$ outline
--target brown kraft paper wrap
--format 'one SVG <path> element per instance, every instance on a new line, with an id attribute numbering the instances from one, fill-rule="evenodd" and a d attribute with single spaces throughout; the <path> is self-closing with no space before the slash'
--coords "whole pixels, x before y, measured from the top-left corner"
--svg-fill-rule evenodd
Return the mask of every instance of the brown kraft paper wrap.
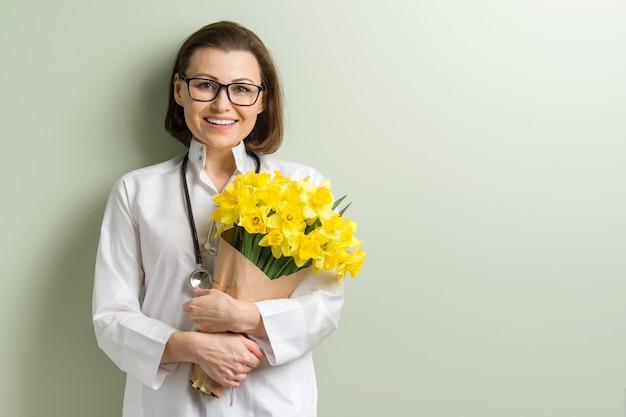
<path id="1" fill-rule="evenodd" d="M 234 235 L 234 229 L 229 229 L 222 234 L 218 247 L 218 252 L 215 264 L 212 288 L 222 291 L 239 300 L 253 302 L 271 299 L 286 298 L 290 295 L 299 282 L 306 276 L 310 268 L 305 268 L 291 274 L 272 280 L 253 263 L 232 246 Z M 194 364 L 189 379 L 192 387 L 206 394 L 219 398 L 223 394 L 225 387 L 211 379 L 198 364 Z"/>

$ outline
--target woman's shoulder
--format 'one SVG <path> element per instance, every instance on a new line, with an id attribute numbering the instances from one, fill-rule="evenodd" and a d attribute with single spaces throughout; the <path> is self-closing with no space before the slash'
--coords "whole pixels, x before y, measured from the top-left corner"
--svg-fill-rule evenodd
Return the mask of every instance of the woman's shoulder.
<path id="1" fill-rule="evenodd" d="M 300 180 L 310 176 L 311 182 L 318 183 L 323 179 L 323 175 L 317 169 L 302 163 L 284 160 L 270 155 L 260 155 L 260 158 L 262 169 L 272 174 L 275 170 L 278 170 L 286 177 L 296 180 Z"/>
<path id="2" fill-rule="evenodd" d="M 112 187 L 114 193 L 115 190 L 133 193 L 143 189 L 145 190 L 161 188 L 173 181 L 178 181 L 178 174 L 184 154 L 172 158 L 166 161 L 150 165 L 135 169 L 124 174 L 119 177 Z"/>
<path id="3" fill-rule="evenodd" d="M 178 170 L 184 157 L 184 153 L 162 162 L 150 165 L 135 169 L 126 173 L 121 176 L 120 180 L 124 181 L 135 180 L 157 176 L 161 176 L 170 172 L 174 172 Z"/>

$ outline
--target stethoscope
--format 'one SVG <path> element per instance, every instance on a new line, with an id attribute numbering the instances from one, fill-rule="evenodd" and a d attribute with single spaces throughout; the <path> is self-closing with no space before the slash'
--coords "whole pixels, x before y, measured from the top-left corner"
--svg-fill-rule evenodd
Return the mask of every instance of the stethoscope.
<path id="1" fill-rule="evenodd" d="M 211 287 L 213 279 L 211 274 L 207 269 L 203 267 L 202 260 L 198 238 L 189 193 L 186 177 L 186 172 L 189 156 L 187 152 L 183 160 L 181 168 L 181 175 L 187 211 L 195 253 L 197 268 L 189 275 L 189 286 L 192 288 L 201 288 L 206 289 Z M 260 171 L 260 159 L 254 152 L 248 151 L 246 152 L 255 159 L 255 171 L 258 175 Z M 217 250 L 214 244 L 209 250 L 209 253 L 214 256 L 217 255 Z M 212 222 L 209 233 L 209 239 L 214 232 L 215 224 Z"/>

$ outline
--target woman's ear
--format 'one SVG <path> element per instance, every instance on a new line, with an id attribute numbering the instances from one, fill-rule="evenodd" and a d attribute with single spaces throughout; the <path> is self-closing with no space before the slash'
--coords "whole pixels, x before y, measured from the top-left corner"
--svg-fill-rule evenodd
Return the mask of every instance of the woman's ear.
<path id="1" fill-rule="evenodd" d="M 174 76 L 173 82 L 173 86 L 174 98 L 177 104 L 183 106 L 181 90 L 182 92 L 182 85 L 183 81 L 180 78 L 179 74 L 177 72 Z"/>
<path id="2" fill-rule="evenodd" d="M 265 96 L 266 95 L 262 94 L 260 102 L 259 107 L 257 114 L 261 114 L 265 109 Z"/>

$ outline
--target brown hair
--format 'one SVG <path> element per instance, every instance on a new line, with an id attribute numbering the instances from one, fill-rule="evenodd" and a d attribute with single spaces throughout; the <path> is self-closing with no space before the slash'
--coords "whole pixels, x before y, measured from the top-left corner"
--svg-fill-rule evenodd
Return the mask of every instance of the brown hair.
<path id="1" fill-rule="evenodd" d="M 227 51 L 247 51 L 254 55 L 259 65 L 261 74 L 261 82 L 264 88 L 264 111 L 258 115 L 256 123 L 252 131 L 244 140 L 247 149 L 268 154 L 276 151 L 281 145 L 283 134 L 283 94 L 276 68 L 268 50 L 258 36 L 248 29 L 234 22 L 222 21 L 205 26 L 189 36 L 180 48 L 176 57 L 169 83 L 169 99 L 165 122 L 165 130 L 188 147 L 193 135 L 186 125 L 183 108 L 176 103 L 172 86 L 176 74 L 185 72 L 189 65 L 192 54 L 199 48 L 212 47 Z"/>

